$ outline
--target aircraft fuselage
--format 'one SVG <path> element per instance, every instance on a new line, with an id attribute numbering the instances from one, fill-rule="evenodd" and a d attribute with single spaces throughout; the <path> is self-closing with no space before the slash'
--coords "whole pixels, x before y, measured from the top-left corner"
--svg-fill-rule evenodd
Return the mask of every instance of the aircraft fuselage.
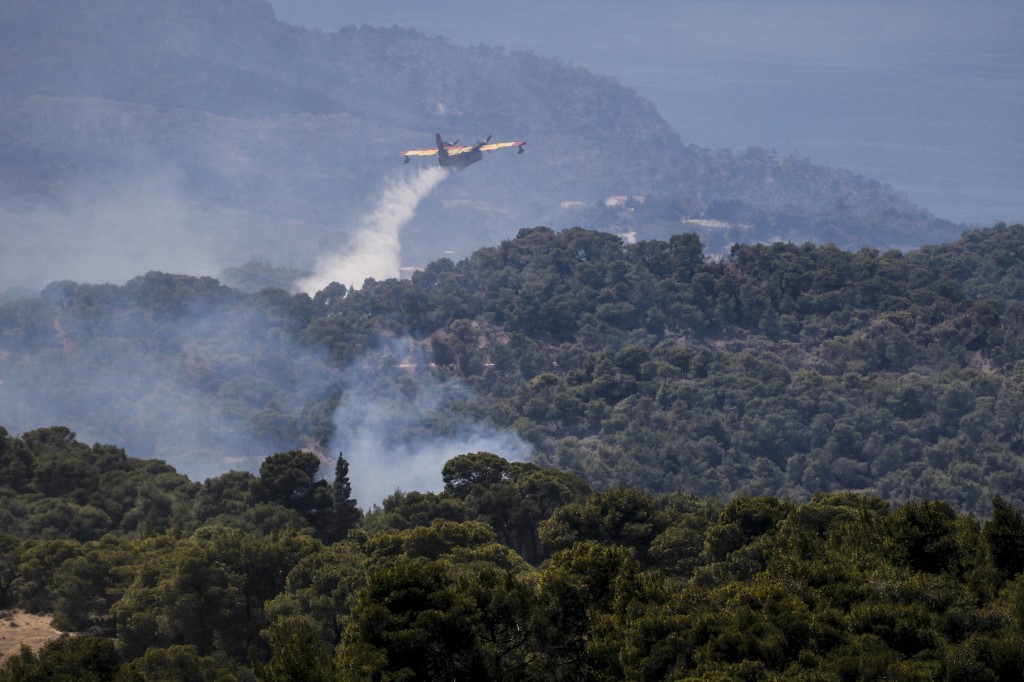
<path id="1" fill-rule="evenodd" d="M 479 150 L 461 153 L 455 156 L 450 156 L 445 149 L 439 149 L 439 164 L 444 167 L 451 167 L 460 170 L 468 166 L 473 163 L 480 161 L 483 157 L 483 152 Z"/>

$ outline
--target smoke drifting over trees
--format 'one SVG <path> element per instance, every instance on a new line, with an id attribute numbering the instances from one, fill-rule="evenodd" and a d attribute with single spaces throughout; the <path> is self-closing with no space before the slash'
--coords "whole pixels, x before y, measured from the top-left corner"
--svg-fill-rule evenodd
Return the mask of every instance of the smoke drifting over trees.
<path id="1" fill-rule="evenodd" d="M 441 471 L 445 462 L 462 453 L 482 451 L 499 453 L 511 461 L 525 460 L 531 452 L 531 446 L 511 430 L 498 429 L 475 417 L 461 405 L 479 399 L 462 383 L 454 379 L 440 380 L 431 372 L 429 354 L 408 338 L 389 342 L 353 362 L 343 374 L 344 394 L 333 416 L 335 429 L 329 450 L 343 452 L 349 461 L 354 497 L 365 506 L 376 504 L 395 491 L 441 491 Z"/>
<path id="2" fill-rule="evenodd" d="M 434 362 L 483 390 L 494 390 L 528 421 L 496 411 L 494 419 L 542 442 L 543 395 L 555 391 L 549 377 L 513 396 L 515 388 L 556 366 L 582 368 L 580 355 L 558 349 L 582 329 L 586 338 L 625 343 L 612 329 L 627 328 L 637 344 L 664 340 L 664 319 L 675 320 L 671 335 L 723 334 L 767 305 L 747 292 L 715 291 L 716 265 L 700 262 L 700 241 L 677 233 L 693 228 L 715 254 L 734 241 L 825 238 L 843 246 L 909 246 L 959 231 L 877 182 L 755 149 L 739 155 L 687 146 L 643 98 L 608 78 L 530 54 L 458 47 L 406 29 L 345 28 L 329 35 L 283 24 L 258 0 L 100 2 L 68 1 L 50 12 L 27 0 L 10 0 L 0 20 L 0 40 L 11 47 L 0 69 L 0 214 L 7 239 L 0 255 L 0 286 L 48 286 L 41 296 L 4 294 L 3 406 L 13 430 L 66 421 L 87 440 L 117 440 L 134 453 L 166 457 L 193 474 L 204 475 L 207 460 L 247 462 L 274 449 L 352 445 L 366 440 L 366 426 L 335 426 L 339 403 L 354 413 L 380 396 L 410 413 L 433 389 L 363 397 L 341 375 L 386 338 L 429 339 Z M 582 220 L 588 226 L 635 232 L 639 243 L 628 258 L 618 239 L 568 231 L 562 241 L 581 240 L 575 256 L 530 255 L 466 290 L 456 283 L 469 266 L 435 258 L 445 251 L 459 257 L 529 225 Z M 381 178 L 395 177 L 398 150 L 423 144 L 437 131 L 462 136 L 504 131 L 532 141 L 530 153 L 479 164 L 444 183 L 440 168 L 415 170 L 381 192 Z M 271 289 L 247 296 L 210 280 L 140 272 L 157 269 L 210 275 L 225 266 L 263 257 L 272 273 L 309 271 L 323 255 L 302 296 Z M 653 288 L 644 258 L 662 259 L 650 237 L 661 237 L 713 278 Z M 582 289 L 562 280 L 583 259 L 609 258 L 617 269 L 580 274 Z M 550 231 L 527 233 L 494 253 L 556 246 Z M 391 280 L 402 263 L 429 264 L 411 285 Z M 778 335 L 789 309 L 779 308 L 755 332 Z M 465 304 L 481 295 L 480 287 L 490 287 L 488 304 L 470 312 Z M 612 482 L 633 479 L 600 466 L 592 474 Z M 657 297 L 683 287 L 681 308 Z M 442 434 L 474 434 L 471 428 L 436 424 Z M 596 404 L 585 419 L 599 426 L 606 409 Z M 157 417 L 152 424 L 133 424 L 139 408 Z M 73 284 L 68 281 L 129 281 L 126 286 Z M 570 399 L 557 408 L 573 415 L 580 407 Z M 381 451 L 388 446 L 370 443 L 356 451 Z M 363 296 L 365 277 L 381 279 Z M 548 441 L 549 458 L 566 452 Z"/>
<path id="3" fill-rule="evenodd" d="M 331 362 L 324 346 L 300 341 L 302 326 L 327 306 L 340 303 L 321 294 L 316 299 L 275 290 L 245 295 L 207 279 L 152 273 L 121 286 L 56 283 L 37 295 L 0 305 L 0 424 L 15 433 L 54 424 L 69 426 L 85 442 L 119 443 L 135 456 L 161 458 L 193 478 L 202 479 L 232 469 L 253 470 L 265 456 L 276 451 L 310 448 L 324 455 L 344 451 L 350 462 L 353 491 L 368 505 L 399 489 L 440 490 L 439 472 L 444 461 L 463 452 L 482 450 L 499 452 L 511 459 L 526 458 L 531 448 L 511 431 L 500 431 L 458 406 L 474 398 L 457 379 L 440 380 L 431 373 L 429 353 L 409 339 L 389 340 L 384 332 L 367 334 L 366 345 L 339 365 Z"/>
<path id="4" fill-rule="evenodd" d="M 913 252 L 792 243 L 723 244 L 812 233 L 848 245 L 909 245 L 954 229 L 878 183 L 759 150 L 737 155 L 686 146 L 644 100 L 608 79 L 528 54 L 458 48 L 409 30 L 353 28 L 326 35 L 280 24 L 264 0 L 5 0 L 0 12 L 0 220 L 15 226 L 0 259 L 0 286 L 32 283 L 58 272 L 55 283 L 0 293 L 0 607 L 50 613 L 71 636 L 11 657 L 0 673 L 6 679 L 517 679 L 1018 679 L 1024 658 L 1024 226 L 1003 224 Z M 491 131 L 494 125 L 531 139 L 532 153 L 448 177 L 438 168 L 417 169 L 380 191 L 398 151 L 440 130 Z M 209 277 L 131 269 L 168 266 L 198 272 L 247 259 L 256 265 L 229 270 L 248 294 Z M 582 216 L 639 238 L 580 228 L 519 227 Z M 463 253 L 465 259 L 433 258 L 451 239 Z M 402 262 L 426 263 L 407 280 L 393 278 Z"/>
<path id="5" fill-rule="evenodd" d="M 0 410 L 5 426 L 15 432 L 53 424 L 71 425 L 86 442 L 119 442 L 137 456 L 162 458 L 194 477 L 211 476 L 231 467 L 250 468 L 269 452 L 313 444 L 326 434 L 329 405 L 316 409 L 334 396 L 339 372 L 328 364 L 325 351 L 297 343 L 288 315 L 291 302 L 283 292 L 255 295 L 250 299 L 211 280 L 151 273 L 120 286 L 56 283 L 37 296 L 5 305 L 6 329 L 0 389 Z M 26 327 L 18 321 L 35 318 Z"/>
<path id="6" fill-rule="evenodd" d="M 899 501 L 942 494 L 964 512 L 981 513 L 993 493 L 1020 503 L 1023 334 L 1021 226 L 1002 226 L 967 234 L 955 244 L 905 254 L 788 244 L 737 246 L 727 259 L 706 258 L 695 235 L 625 246 L 617 236 L 574 228 L 560 233 L 537 227 L 459 263 L 439 260 L 407 280 L 370 281 L 353 292 L 335 283 L 311 297 L 275 289 L 245 295 L 210 280 L 152 273 L 120 287 L 57 283 L 39 295 L 0 304 L 0 393 L 12 432 L 62 422 L 89 440 L 130 443 L 132 454 L 166 457 L 189 473 L 245 467 L 270 452 L 309 447 L 325 461 L 340 450 L 352 461 L 352 489 L 376 499 L 397 488 L 436 486 L 388 472 L 377 478 L 363 473 L 376 462 L 402 473 L 460 451 L 496 450 L 507 458 L 529 454 L 519 441 L 480 423 L 514 431 L 531 444 L 533 460 L 575 471 L 594 484 L 728 496 L 740 489 L 801 499 L 821 490 L 862 489 Z"/>

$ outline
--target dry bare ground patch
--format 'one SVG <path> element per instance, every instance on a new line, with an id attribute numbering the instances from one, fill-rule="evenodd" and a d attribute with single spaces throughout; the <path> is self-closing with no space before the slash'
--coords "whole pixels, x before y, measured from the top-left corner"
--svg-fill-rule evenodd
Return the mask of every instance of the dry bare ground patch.
<path id="1" fill-rule="evenodd" d="M 24 644 L 37 651 L 46 643 L 61 636 L 61 632 L 52 627 L 50 616 L 32 614 L 21 611 L 0 611 L 0 666 L 4 663 L 8 656 L 19 651 L 20 647 Z"/>

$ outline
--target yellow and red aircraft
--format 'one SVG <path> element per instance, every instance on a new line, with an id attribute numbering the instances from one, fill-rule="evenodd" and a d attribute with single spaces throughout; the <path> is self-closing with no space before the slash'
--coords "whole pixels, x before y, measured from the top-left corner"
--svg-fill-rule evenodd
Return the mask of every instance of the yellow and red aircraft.
<path id="1" fill-rule="evenodd" d="M 446 167 L 454 167 L 460 170 L 482 159 L 483 152 L 506 148 L 517 147 L 519 154 L 523 153 L 526 141 L 502 142 L 490 143 L 491 136 L 475 145 L 465 145 L 459 146 L 457 140 L 452 143 L 445 142 L 438 132 L 436 136 L 436 148 L 409 150 L 401 153 L 407 164 L 412 156 L 430 156 L 437 155 L 441 166 Z"/>

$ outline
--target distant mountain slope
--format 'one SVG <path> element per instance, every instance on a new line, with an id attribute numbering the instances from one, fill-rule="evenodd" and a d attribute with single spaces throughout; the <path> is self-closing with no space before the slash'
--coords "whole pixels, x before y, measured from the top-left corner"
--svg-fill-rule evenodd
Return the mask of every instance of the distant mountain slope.
<path id="1" fill-rule="evenodd" d="M 329 34 L 282 24 L 263 0 L 68 1 L 54 4 L 7 0 L 0 17 L 0 221 L 21 231 L 13 246 L 29 253 L 55 247 L 57 253 L 3 265 L 24 279 L 35 268 L 57 280 L 76 260 L 99 260 L 104 266 L 74 277 L 126 279 L 148 268 L 178 269 L 190 261 L 203 273 L 256 256 L 303 267 L 355 219 L 399 168 L 397 151 L 430 143 L 434 131 L 469 140 L 489 134 L 528 139 L 527 155 L 495 155 L 443 184 L 407 231 L 405 261 L 424 264 L 445 250 L 462 255 L 533 224 L 568 225 L 591 217 L 602 227 L 660 234 L 686 220 L 701 220 L 718 201 L 739 202 L 756 221 L 746 238 L 816 237 L 806 215 L 827 216 L 838 210 L 857 216 L 827 236 L 849 247 L 867 243 L 906 246 L 930 240 L 957 233 L 883 185 L 848 174 L 759 151 L 736 155 L 684 144 L 647 101 L 613 80 L 550 59 L 488 47 L 464 49 L 414 31 L 350 26 Z M 108 247 L 111 204 L 121 206 L 119 219 L 147 235 L 177 232 L 181 250 L 140 237 L 133 247 L 143 262 L 132 272 L 120 267 L 131 255 Z M 593 214 L 613 194 L 682 204 L 686 209 L 655 217 Z M 130 197 L 158 195 L 165 210 L 148 212 Z M 793 216 L 797 229 L 779 229 L 786 216 Z M 102 259 L 95 245 L 116 256 Z"/>

